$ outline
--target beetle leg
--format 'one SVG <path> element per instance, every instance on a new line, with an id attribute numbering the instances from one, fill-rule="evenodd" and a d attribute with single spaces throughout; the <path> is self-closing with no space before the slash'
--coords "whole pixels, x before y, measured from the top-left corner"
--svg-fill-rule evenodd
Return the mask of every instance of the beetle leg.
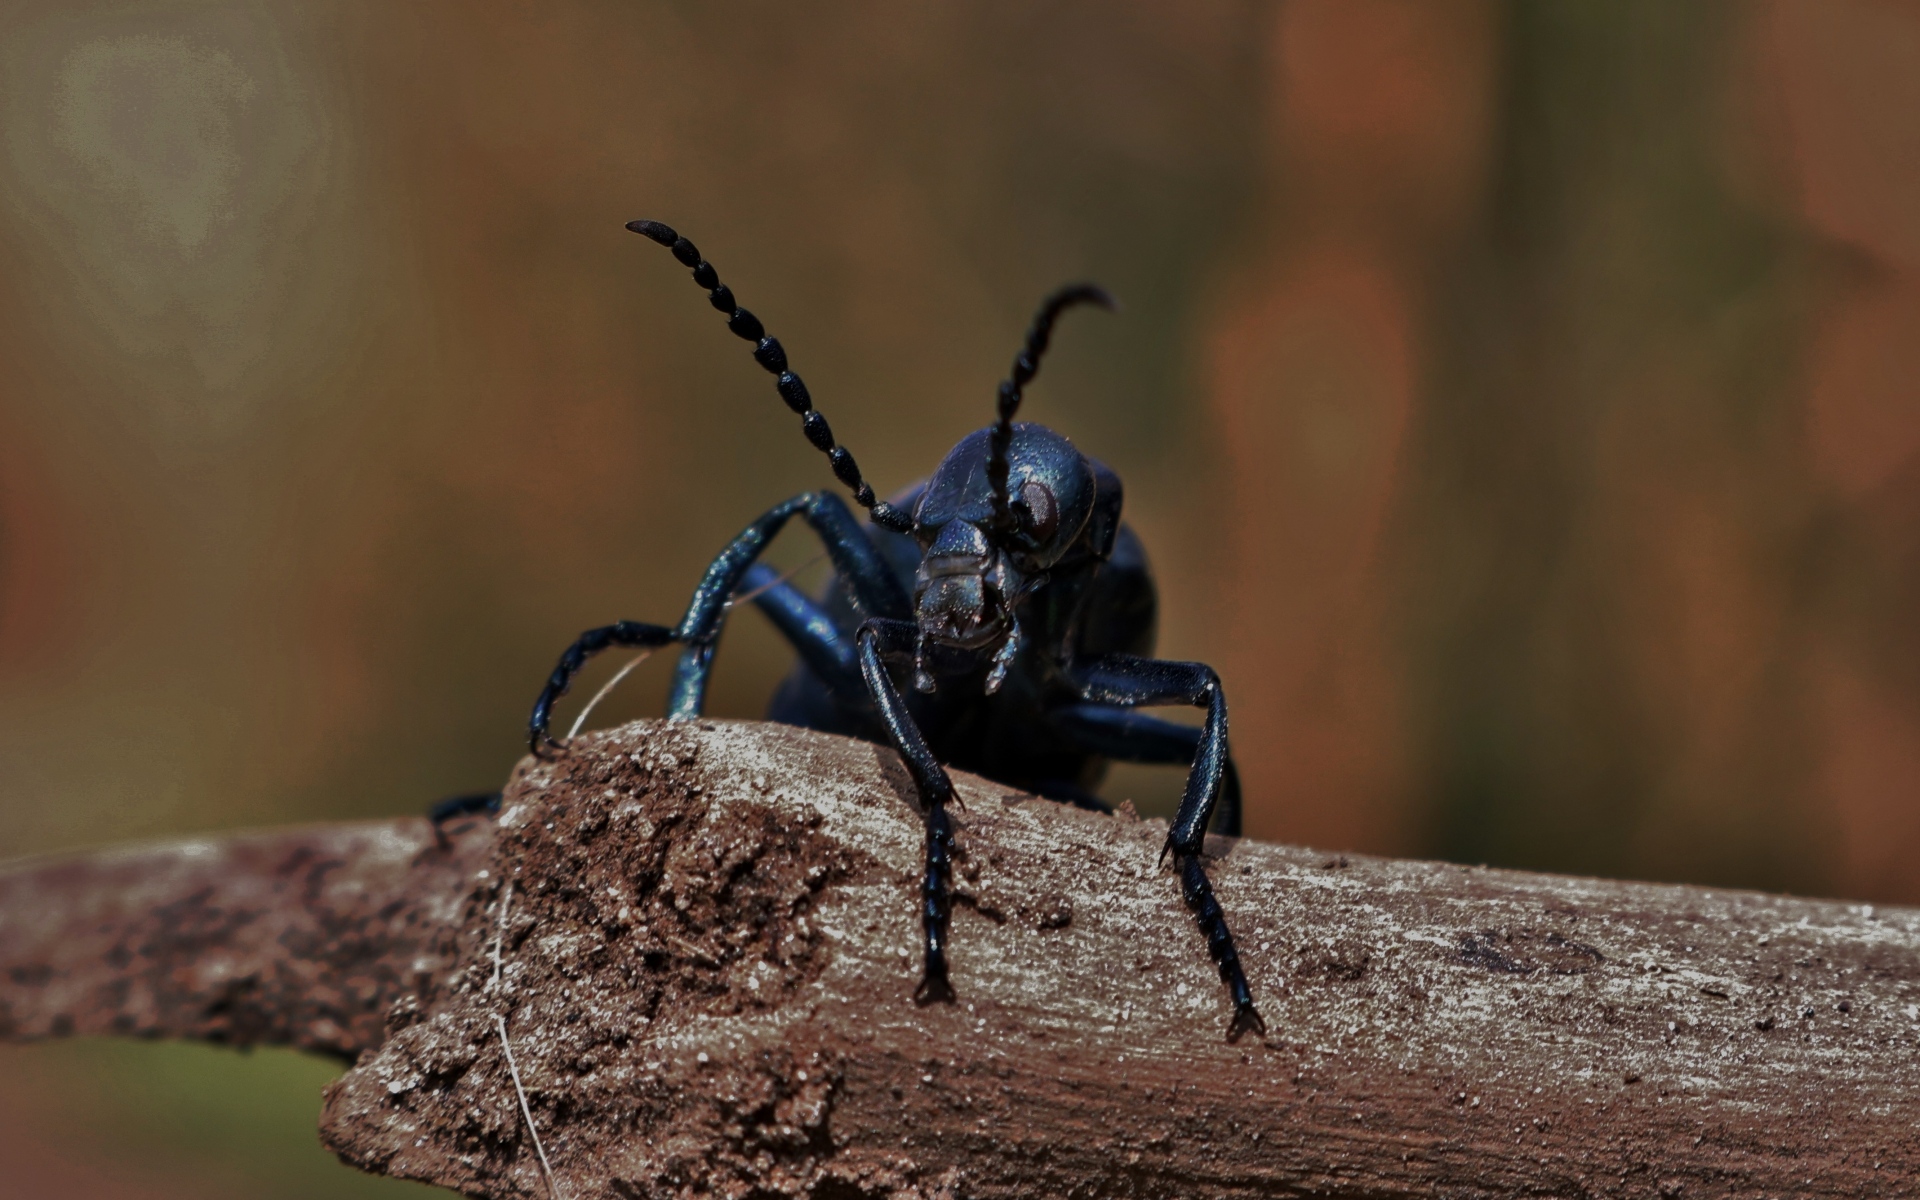
<path id="1" fill-rule="evenodd" d="M 466 816 L 498 813 L 502 802 L 503 793 L 499 791 L 450 796 L 434 804 L 428 812 L 428 819 L 437 827 L 445 822 Z"/>
<path id="2" fill-rule="evenodd" d="M 836 626 L 831 617 L 813 600 L 791 584 L 778 579 L 773 568 L 757 563 L 742 581 L 752 595 L 752 602 L 788 641 L 807 668 L 837 696 L 857 706 L 867 702 L 867 692 L 858 672 L 852 640 Z"/>
<path id="3" fill-rule="evenodd" d="M 1083 699 L 1094 704 L 1124 707 L 1183 704 L 1206 709 L 1206 718 L 1198 738 L 1181 805 L 1173 821 L 1161 857 L 1172 853 L 1181 882 L 1183 898 L 1207 943 L 1209 953 L 1231 995 L 1236 1010 L 1227 1035 L 1230 1042 L 1249 1030 L 1264 1035 L 1265 1024 L 1255 1008 L 1233 939 L 1205 872 L 1202 857 L 1206 827 L 1221 793 L 1228 763 L 1226 704 L 1217 674 L 1207 665 L 1113 655 L 1076 667 L 1073 672 Z"/>
<path id="4" fill-rule="evenodd" d="M 1080 704 L 1054 709 L 1047 715 L 1066 740 L 1082 749 L 1114 761 L 1152 764 L 1192 765 L 1204 729 L 1163 720 L 1129 708 L 1098 704 Z M 1237 770 L 1230 755 L 1226 761 L 1219 798 L 1208 828 L 1215 833 L 1234 838 L 1242 834 L 1241 790 Z"/>
<path id="5" fill-rule="evenodd" d="M 931 751 L 892 680 L 885 659 L 910 657 L 918 640 L 918 628 L 910 621 L 869 619 L 856 634 L 860 671 L 893 743 L 905 763 L 920 799 L 926 832 L 926 862 L 922 888 L 922 916 L 924 940 L 923 978 L 914 995 L 919 1002 L 953 1001 L 946 951 L 950 913 L 953 831 L 946 805 L 955 798 L 950 778 Z"/>
<path id="6" fill-rule="evenodd" d="M 504 794 L 498 790 L 492 792 L 457 795 L 444 798 L 433 805 L 427 813 L 437 844 L 445 848 L 449 843 L 443 827 L 447 822 L 464 817 L 484 814 L 493 815 L 498 813 Z"/>
<path id="7" fill-rule="evenodd" d="M 585 631 L 563 654 L 535 703 L 529 719 L 529 747 L 537 757 L 545 757 L 561 746 L 548 733 L 553 706 L 568 690 L 574 676 L 591 657 L 608 648 L 618 646 L 656 648 L 676 640 L 674 630 L 629 620 Z"/>
<path id="8" fill-rule="evenodd" d="M 906 591 L 888 563 L 839 496 L 830 492 L 805 493 L 767 511 L 744 529 L 710 564 L 673 634 L 686 648 L 675 671 L 667 707 L 668 719 L 693 719 L 702 711 L 713 658 L 729 604 L 762 553 L 791 518 L 798 515 L 818 534 L 839 576 L 849 584 L 857 607 L 868 617 L 903 618 L 911 613 Z"/>

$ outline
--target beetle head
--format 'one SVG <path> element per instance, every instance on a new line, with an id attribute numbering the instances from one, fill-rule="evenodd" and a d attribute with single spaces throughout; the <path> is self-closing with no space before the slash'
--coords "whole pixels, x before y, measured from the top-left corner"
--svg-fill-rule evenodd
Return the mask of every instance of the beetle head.
<path id="1" fill-rule="evenodd" d="M 924 488 L 914 511 L 914 533 L 924 552 L 915 583 L 916 616 L 922 638 L 947 647 L 975 650 L 1000 642 L 1009 634 L 1019 600 L 1057 569 L 1090 557 L 1103 559 L 1111 552 L 1121 501 L 1119 477 L 1081 454 L 1066 438 L 1038 424 L 1015 423 L 1008 451 L 1007 499 L 1003 517 L 989 473 L 991 427 L 967 436 L 946 456 Z"/>

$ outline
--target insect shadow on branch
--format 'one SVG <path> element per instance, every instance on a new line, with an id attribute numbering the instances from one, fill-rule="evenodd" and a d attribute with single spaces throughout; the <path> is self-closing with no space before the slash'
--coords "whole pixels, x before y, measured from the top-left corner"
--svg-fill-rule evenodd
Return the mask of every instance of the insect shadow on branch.
<path id="1" fill-rule="evenodd" d="M 1044 300 L 999 392 L 994 423 L 961 439 L 926 481 L 881 500 L 817 408 L 783 347 L 735 297 L 691 241 L 661 222 L 641 220 L 626 227 L 669 249 L 773 379 L 775 390 L 869 518 L 863 524 L 834 492 L 808 492 L 778 504 L 748 524 L 713 560 L 674 627 L 625 620 L 588 630 L 566 649 L 534 705 L 529 722 L 531 749 L 544 757 L 565 749 L 548 734 L 553 708 L 587 660 L 612 647 L 682 647 L 666 703 L 669 720 L 700 716 L 719 639 L 733 598 L 747 595 L 793 646 L 799 660 L 770 703 L 768 719 L 892 745 L 910 772 L 925 828 L 925 870 L 920 894 L 925 956 L 916 998 L 925 1003 L 954 999 L 949 970 L 954 791 L 944 763 L 1062 802 L 1110 812 L 1093 792 L 1110 761 L 1186 765 L 1187 783 L 1163 849 L 1234 1006 L 1227 1039 L 1265 1030 L 1201 854 L 1209 825 L 1231 836 L 1240 833 L 1240 785 L 1229 753 L 1226 704 L 1217 673 L 1205 664 L 1154 659 L 1157 597 L 1144 549 L 1121 519 L 1123 491 L 1119 476 L 1043 425 L 1015 420 L 1062 313 L 1081 304 L 1116 307 L 1108 292 L 1090 283 L 1065 286 Z M 758 560 L 774 537 L 796 516 L 820 537 L 835 575 L 818 596 L 810 596 Z M 1172 704 L 1205 710 L 1199 728 L 1158 719 L 1137 710 Z"/>

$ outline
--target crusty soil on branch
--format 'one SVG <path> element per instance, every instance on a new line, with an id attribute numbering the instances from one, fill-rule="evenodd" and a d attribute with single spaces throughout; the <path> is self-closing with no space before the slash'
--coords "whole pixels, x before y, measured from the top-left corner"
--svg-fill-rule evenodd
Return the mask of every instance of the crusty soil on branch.
<path id="1" fill-rule="evenodd" d="M 521 764 L 488 848 L 478 821 L 443 851 L 416 829 L 409 853 L 390 853 L 385 901 L 360 908 L 410 966 L 372 968 L 358 949 L 337 968 L 363 981 L 330 1044 L 303 1018 L 259 1018 L 272 1037 L 325 1048 L 371 1047 L 327 1095 L 323 1140 L 361 1168 L 495 1197 L 1245 1196 L 1912 1196 L 1920 1153 L 1920 912 L 1739 893 L 1554 877 L 1214 841 L 1210 868 L 1270 1033 L 1226 1042 L 1231 1008 L 1160 853 L 1165 823 L 1081 812 L 962 775 L 952 959 L 957 1003 L 916 1006 L 921 831 L 906 778 L 891 751 L 782 726 L 638 723 L 580 740 L 557 762 Z M 62 1031 L 52 993 L 18 973 L 107 987 L 119 965 L 33 960 L 12 910 L 33 866 L 0 876 L 0 979 L 13 1036 Z M 151 1020 L 140 1031 L 209 1037 L 204 999 Z M 284 887 L 275 902 L 343 910 Z M 195 953 L 180 941 L 174 975 L 187 980 Z M 325 961 L 298 938 L 286 957 Z M 218 991 L 195 975 L 180 996 Z"/>

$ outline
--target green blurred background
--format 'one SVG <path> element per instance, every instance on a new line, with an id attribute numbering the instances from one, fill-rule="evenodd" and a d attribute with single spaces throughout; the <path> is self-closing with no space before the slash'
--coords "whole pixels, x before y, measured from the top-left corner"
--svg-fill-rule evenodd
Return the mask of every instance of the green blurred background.
<path id="1" fill-rule="evenodd" d="M 829 477 L 760 372 L 665 253 L 620 228 L 639 215 L 679 225 L 786 345 L 836 429 L 883 491 L 922 475 L 961 434 L 981 424 L 1034 301 L 1061 280 L 1096 277 L 1127 305 L 1065 326 L 1028 410 L 1121 471 L 1163 584 L 1162 652 L 1222 669 L 1255 835 L 1348 849 L 1913 902 L 1920 890 L 1920 7 L 1912 3 L 1427 2 L 671 3 L 12 3 L 0 15 L 0 857 L 229 827 L 417 812 L 439 794 L 494 786 L 517 756 L 524 710 L 557 651 L 585 625 L 676 616 L 706 559 L 753 514 Z M 310 1133 L 327 1063 L 177 1047 L 71 1044 L 0 1051 L 0 1195 L 156 1197 L 416 1193 L 332 1165 Z M 728 635 L 712 711 L 754 716 L 789 658 L 751 615 Z M 598 722 L 659 711 L 662 662 L 595 714 Z M 1178 775 L 1130 769 L 1108 790 L 1165 811 Z"/>

